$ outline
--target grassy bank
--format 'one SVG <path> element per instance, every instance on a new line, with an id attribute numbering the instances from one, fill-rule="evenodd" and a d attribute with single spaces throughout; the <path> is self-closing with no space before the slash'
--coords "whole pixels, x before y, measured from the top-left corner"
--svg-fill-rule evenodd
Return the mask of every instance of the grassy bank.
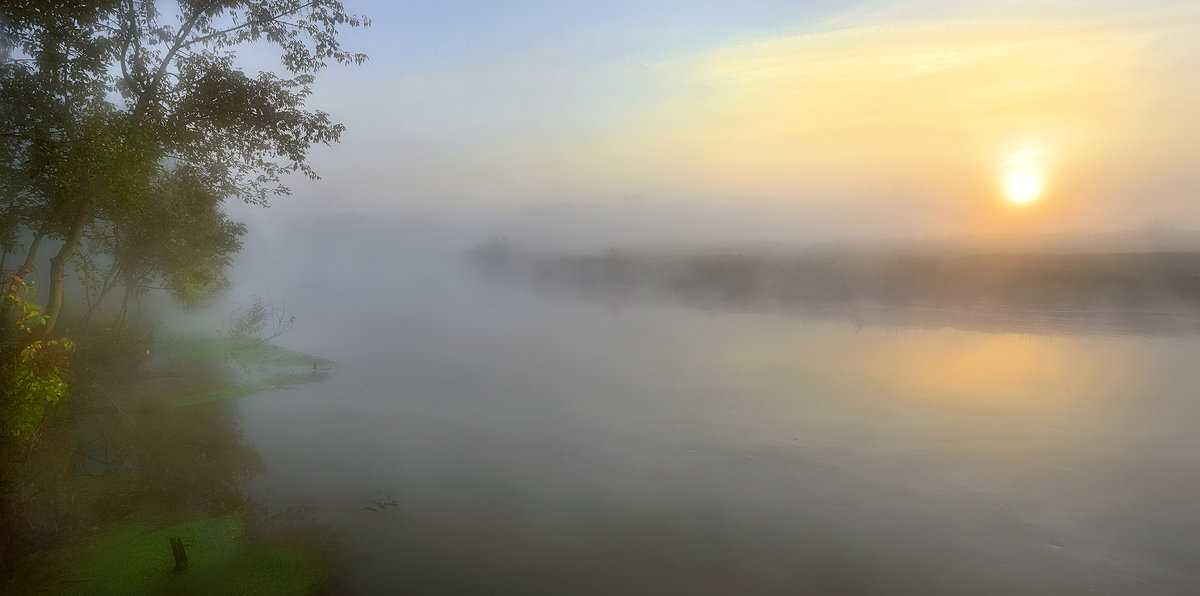
<path id="1" fill-rule="evenodd" d="M 226 337 L 182 334 L 168 336 L 153 343 L 151 349 L 157 376 L 174 380 L 169 391 L 160 391 L 162 401 L 168 405 L 182 406 L 236 399 L 271 390 L 279 390 L 323 380 L 331 373 L 333 362 L 321 358 L 285 349 L 271 343 L 247 337 Z"/>
<path id="2" fill-rule="evenodd" d="M 21 453 L 9 452 L 4 457 L 5 576 L 0 588 L 9 593 L 91 594 L 106 593 L 181 593 L 302 594 L 317 592 L 325 581 L 337 549 L 332 533 L 309 522 L 303 515 L 276 516 L 244 493 L 245 483 L 264 469 L 256 452 L 244 442 L 231 400 L 319 381 L 330 375 L 334 363 L 246 336 L 161 335 L 152 341 L 99 337 L 85 338 L 71 395 Z M 190 564 L 189 570 L 175 573 L 170 537 L 182 537 Z"/>
<path id="3" fill-rule="evenodd" d="M 282 542 L 262 542 L 248 537 L 248 525 L 243 516 L 232 514 L 215 517 L 197 517 L 176 522 L 165 516 L 139 515 L 108 523 L 69 545 L 37 555 L 34 569 L 12 588 L 23 593 L 93 594 L 312 594 L 319 590 L 327 575 L 326 565 L 319 551 Z M 183 537 L 188 563 L 186 570 L 175 570 L 176 563 L 169 545 L 171 537 Z"/>

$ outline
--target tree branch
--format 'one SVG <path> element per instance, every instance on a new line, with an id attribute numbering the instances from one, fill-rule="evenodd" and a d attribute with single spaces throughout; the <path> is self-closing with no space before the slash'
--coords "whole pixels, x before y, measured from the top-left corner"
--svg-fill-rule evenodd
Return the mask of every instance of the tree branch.
<path id="1" fill-rule="evenodd" d="M 178 51 L 185 47 L 184 40 L 191 32 L 202 15 L 218 2 L 213 0 L 196 11 L 181 27 L 170 49 L 160 62 L 155 74 L 150 83 L 149 89 L 141 95 L 141 99 L 135 107 L 134 112 L 134 118 L 135 122 L 140 119 L 148 105 L 150 98 L 158 89 L 166 72 Z"/>
<path id="2" fill-rule="evenodd" d="M 262 25 L 273 22 L 277 22 L 281 18 L 312 6 L 316 3 L 316 0 L 312 0 L 293 9 L 279 13 L 266 19 L 254 20 L 203 36 L 195 39 L 188 42 L 184 47 L 188 47 L 197 43 L 203 43 L 211 39 L 254 25 Z"/>

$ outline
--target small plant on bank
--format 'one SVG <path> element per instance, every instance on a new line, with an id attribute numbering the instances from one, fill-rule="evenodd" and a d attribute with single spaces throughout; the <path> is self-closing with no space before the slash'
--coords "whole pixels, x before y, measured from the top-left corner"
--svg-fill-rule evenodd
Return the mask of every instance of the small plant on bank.
<path id="1" fill-rule="evenodd" d="M 228 324 L 219 334 L 228 339 L 239 339 L 266 342 L 281 336 L 290 331 L 295 322 L 295 317 L 286 313 L 284 309 L 255 296 L 252 305 L 244 309 L 237 309 L 232 312 Z"/>

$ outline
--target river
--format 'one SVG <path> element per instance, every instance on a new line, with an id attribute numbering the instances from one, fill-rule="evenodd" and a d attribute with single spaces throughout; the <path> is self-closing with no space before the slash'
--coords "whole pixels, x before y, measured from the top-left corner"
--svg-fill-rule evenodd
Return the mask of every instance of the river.
<path id="1" fill-rule="evenodd" d="M 349 291 L 319 286 L 290 291 L 286 305 L 298 323 L 282 344 L 337 361 L 333 376 L 322 382 L 247 398 L 238 404 L 247 443 L 260 453 L 268 470 L 251 483 L 254 494 L 276 505 L 307 504 L 314 519 L 341 529 L 346 546 L 342 589 L 360 593 L 753 593 L 1200 594 L 1200 507 L 1200 415 L 1200 338 L 981 331 L 810 320 L 782 315 L 691 309 L 644 302 L 613 304 L 470 280 L 440 266 L 408 264 Z"/>

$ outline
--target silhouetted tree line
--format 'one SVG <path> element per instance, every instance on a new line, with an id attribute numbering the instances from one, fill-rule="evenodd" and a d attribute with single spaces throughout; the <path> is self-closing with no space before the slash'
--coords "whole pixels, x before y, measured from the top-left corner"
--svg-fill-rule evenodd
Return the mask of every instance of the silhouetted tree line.
<path id="1" fill-rule="evenodd" d="M 552 288 L 564 288 L 598 298 L 642 296 L 698 307 L 803 313 L 846 313 L 848 309 L 882 309 L 1003 315 L 1010 318 L 1024 312 L 1044 318 L 1112 317 L 1145 320 L 1172 311 L 1194 312 L 1200 305 L 1200 254 L 1192 252 L 1103 253 L 1011 253 L 951 254 L 904 252 L 818 252 L 795 254 L 623 254 L 611 249 L 601 254 L 526 257 L 505 266 L 509 276 Z"/>

